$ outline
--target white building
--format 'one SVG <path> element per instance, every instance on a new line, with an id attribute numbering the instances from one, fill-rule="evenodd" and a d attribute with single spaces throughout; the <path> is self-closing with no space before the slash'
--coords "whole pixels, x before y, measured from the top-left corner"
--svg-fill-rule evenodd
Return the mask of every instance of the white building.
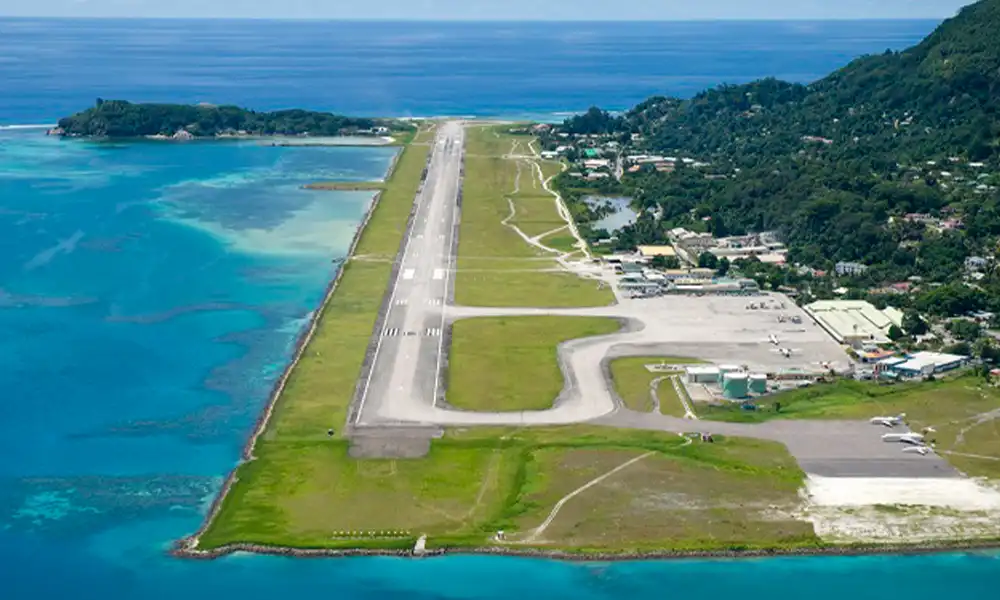
<path id="1" fill-rule="evenodd" d="M 825 300 L 815 302 L 805 307 L 806 312 L 839 343 L 861 347 L 866 343 L 883 344 L 890 342 L 887 334 L 890 326 L 901 326 L 902 313 L 896 309 L 880 311 L 868 302 L 859 300 Z"/>
<path id="2" fill-rule="evenodd" d="M 883 362 L 890 370 L 907 377 L 919 377 L 949 371 L 964 366 L 969 360 L 968 356 L 925 351 L 921 351 L 907 356 L 901 363 L 899 359 L 892 359 Z"/>
<path id="3" fill-rule="evenodd" d="M 849 276 L 862 275 L 868 270 L 868 266 L 855 262 L 847 262 L 844 261 L 835 263 L 835 271 L 837 275 L 844 276 Z"/>
<path id="4" fill-rule="evenodd" d="M 986 268 L 988 262 L 985 258 L 977 256 L 970 256 L 965 259 L 964 263 L 966 269 L 970 271 L 980 271 Z"/>

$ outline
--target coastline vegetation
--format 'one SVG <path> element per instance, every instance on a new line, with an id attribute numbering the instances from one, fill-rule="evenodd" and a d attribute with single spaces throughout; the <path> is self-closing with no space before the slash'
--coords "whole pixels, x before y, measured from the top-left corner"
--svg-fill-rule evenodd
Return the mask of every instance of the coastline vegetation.
<path id="1" fill-rule="evenodd" d="M 805 521 L 775 521 L 765 514 L 768 505 L 798 502 L 797 491 L 804 475 L 779 444 L 734 438 L 717 438 L 714 444 L 691 443 L 674 434 L 580 426 L 532 428 L 473 428 L 448 430 L 442 439 L 434 441 L 429 456 L 419 460 L 355 460 L 348 455 L 347 441 L 272 443 L 262 447 L 258 460 L 240 466 L 240 480 L 254 480 L 255 486 L 237 484 L 212 526 L 200 539 L 199 549 L 208 550 L 239 542 L 302 548 L 411 548 L 419 534 L 428 534 L 428 548 L 540 548 L 623 553 L 640 550 L 727 550 L 733 547 L 796 547 L 820 544 Z M 568 501 L 539 538 L 529 539 L 529 533 L 546 519 L 559 498 L 593 478 L 643 453 L 653 453 Z M 754 503 L 734 504 L 729 496 L 754 497 Z M 506 544 L 491 540 L 498 529 L 506 531 Z"/>
<path id="2" fill-rule="evenodd" d="M 93 107 L 59 120 L 58 127 L 62 134 L 69 136 L 123 138 L 157 136 L 173 137 L 182 132 L 184 137 L 214 137 L 222 135 L 295 135 L 328 136 L 371 134 L 413 130 L 413 125 L 396 120 L 348 117 L 329 113 L 296 109 L 267 112 L 258 112 L 230 105 L 219 106 L 206 104 L 189 105 L 175 104 L 131 103 L 126 101 L 98 99 Z"/>
<path id="3" fill-rule="evenodd" d="M 616 319 L 592 317 L 539 317 L 484 317 L 458 320 L 452 327 L 446 398 L 449 404 L 460 409 L 480 411 L 505 411 L 544 410 L 550 408 L 563 388 L 564 380 L 556 355 L 557 345 L 569 340 L 613 333 L 621 328 Z"/>
<path id="4" fill-rule="evenodd" d="M 316 333 L 292 372 L 284 392 L 278 400 L 264 440 L 275 440 L 284 437 L 317 439 L 326 438 L 326 428 L 340 429 L 346 420 L 346 414 L 391 273 L 391 265 L 405 230 L 413 200 L 428 154 L 428 148 L 410 145 L 404 148 L 368 223 L 362 232 L 354 253 L 344 264 L 341 280 L 319 322 Z"/>

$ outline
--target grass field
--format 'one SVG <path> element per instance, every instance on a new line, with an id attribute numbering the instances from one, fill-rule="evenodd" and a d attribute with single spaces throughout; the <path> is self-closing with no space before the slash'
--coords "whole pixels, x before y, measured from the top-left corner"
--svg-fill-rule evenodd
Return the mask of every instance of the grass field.
<path id="1" fill-rule="evenodd" d="M 325 436 L 325 429 L 332 427 L 339 431 L 346 419 L 346 413 L 391 272 L 391 260 L 398 250 L 422 170 L 426 162 L 428 147 L 410 146 L 405 149 L 370 221 L 363 233 L 356 250 L 355 256 L 366 256 L 368 260 L 350 260 L 343 266 L 344 272 L 337 290 L 321 316 L 317 331 L 291 375 L 262 441 L 284 438 L 295 439 L 318 439 Z"/>
<path id="2" fill-rule="evenodd" d="M 573 252 L 577 250 L 577 240 L 569 231 L 565 229 L 544 237 L 540 240 L 543 244 L 549 247 L 562 252 Z"/>
<path id="3" fill-rule="evenodd" d="M 474 270 L 458 273 L 455 300 L 457 304 L 467 306 L 568 308 L 586 306 L 603 306 L 611 303 L 613 292 L 599 281 L 584 279 L 570 273 L 556 272 L 494 269 L 490 271 Z"/>
<path id="4" fill-rule="evenodd" d="M 666 376 L 669 372 L 650 372 L 645 366 L 649 364 L 694 364 L 702 362 L 696 359 L 681 357 L 653 357 L 648 356 L 620 358 L 611 361 L 610 368 L 615 389 L 627 408 L 642 412 L 650 412 L 654 408 L 650 392 L 650 384 L 654 379 Z M 668 415 L 682 417 L 684 413 L 683 406 L 668 379 L 663 379 L 658 387 L 658 394 L 661 401 L 660 412 Z"/>
<path id="5" fill-rule="evenodd" d="M 595 283 L 567 273 L 528 273 L 524 267 L 529 260 L 557 256 L 531 245 L 503 222 L 511 215 L 512 204 L 515 212 L 509 223 L 517 226 L 528 236 L 539 235 L 565 225 L 558 216 L 553 196 L 544 190 L 530 161 L 505 158 L 510 153 L 527 153 L 528 138 L 501 133 L 497 128 L 469 128 L 467 138 L 466 175 L 463 190 L 463 204 L 458 247 L 458 268 L 455 280 L 455 297 L 458 304 L 473 306 L 530 306 L 553 307 L 596 306 L 611 304 L 614 297 L 611 289 L 601 288 Z M 496 273 L 483 273 L 480 264 L 491 258 L 494 262 L 488 267 Z M 560 166 L 550 162 L 542 165 L 543 172 L 555 172 Z M 572 251 L 572 236 L 561 243 Z M 508 273 L 497 267 L 505 262 L 511 265 Z"/>
<path id="6" fill-rule="evenodd" d="M 932 436 L 939 452 L 960 470 L 969 474 L 1000 478 L 1000 390 L 971 375 L 926 383 L 906 383 L 891 385 L 846 380 L 812 386 L 775 395 L 760 403 L 761 409 L 752 413 L 733 406 L 712 406 L 697 404 L 700 418 L 742 422 L 759 422 L 778 418 L 793 419 L 860 419 L 905 413 L 908 425 L 916 430 L 932 426 L 937 432 Z M 780 403 L 780 411 L 775 411 L 775 402 Z"/>
<path id="7" fill-rule="evenodd" d="M 620 325 L 614 318 L 541 317 L 485 318 L 463 319 L 453 324 L 449 357 L 446 398 L 451 405 L 467 410 L 495 411 L 540 410 L 550 408 L 563 386 L 563 377 L 557 361 L 556 348 L 559 343 L 568 340 L 612 333 L 620 330 Z"/>
<path id="8" fill-rule="evenodd" d="M 493 532 L 503 528 L 514 541 L 539 525 L 563 495 L 640 453 L 653 452 L 650 456 L 568 501 L 535 545 L 583 549 L 721 549 L 734 546 L 813 544 L 809 525 L 768 517 L 764 505 L 792 504 L 803 475 L 780 445 L 739 439 L 718 439 L 716 444 L 689 444 L 672 434 L 577 426 L 530 429 L 480 428 L 450 431 L 434 443 L 429 457 L 419 460 L 356 460 L 348 457 L 346 441 L 271 444 L 261 447 L 258 460 L 240 467 L 238 483 L 199 546 L 210 548 L 238 541 L 299 547 L 411 547 L 417 535 L 428 534 L 428 547 L 488 546 Z"/>
<path id="9" fill-rule="evenodd" d="M 535 543 L 591 549 L 612 548 L 635 550 L 664 547 L 682 549 L 779 546 L 817 543 L 811 524 L 776 515 L 775 506 L 794 512 L 802 476 L 795 464 L 780 445 L 743 440 L 718 443 L 698 445 L 672 453 L 653 453 L 606 479 L 567 502 Z M 545 510 L 567 494 L 621 464 L 646 453 L 644 449 L 606 448 L 548 448 L 539 448 L 532 453 L 532 475 L 526 483 L 522 504 L 530 509 L 516 519 L 517 531 L 530 531 L 541 523 Z"/>

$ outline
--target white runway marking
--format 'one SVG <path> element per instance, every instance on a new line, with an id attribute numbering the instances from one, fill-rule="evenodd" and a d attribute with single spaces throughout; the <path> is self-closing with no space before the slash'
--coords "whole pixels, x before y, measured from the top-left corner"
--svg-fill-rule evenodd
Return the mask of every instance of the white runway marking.
<path id="1" fill-rule="evenodd" d="M 444 278 L 445 273 L 445 269 L 438 268 L 433 270 L 433 279 L 436 280 L 440 280 Z"/>
<path id="2" fill-rule="evenodd" d="M 432 298 L 427 301 L 430 306 L 440 306 L 443 304 L 442 299 L 438 298 Z"/>
<path id="3" fill-rule="evenodd" d="M 399 329 L 394 327 L 392 328 L 387 328 L 383 331 L 383 335 L 386 336 L 393 336 L 398 335 L 399 331 Z"/>
<path id="4" fill-rule="evenodd" d="M 413 278 L 415 274 L 415 269 L 410 268 L 412 269 L 406 269 L 403 274 L 403 278 L 404 280 L 408 280 L 413 279 Z"/>
<path id="5" fill-rule="evenodd" d="M 401 300 L 397 300 L 395 304 L 398 306 L 404 306 L 408 304 L 408 300 L 406 299 L 399 299 Z"/>
<path id="6" fill-rule="evenodd" d="M 425 331 L 425 335 L 434 337 L 442 335 L 441 334 L 441 329 L 439 328 L 427 328 Z"/>

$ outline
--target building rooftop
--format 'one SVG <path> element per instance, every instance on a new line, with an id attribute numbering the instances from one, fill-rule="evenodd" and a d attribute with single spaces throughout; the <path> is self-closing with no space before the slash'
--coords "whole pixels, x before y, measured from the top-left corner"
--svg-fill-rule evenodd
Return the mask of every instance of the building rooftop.
<path id="1" fill-rule="evenodd" d="M 718 367 L 714 366 L 691 366 L 686 368 L 686 372 L 689 374 L 710 375 L 717 375 L 720 371 Z"/>
<path id="2" fill-rule="evenodd" d="M 931 371 L 968 360 L 968 356 L 926 351 L 921 351 L 908 356 L 904 362 L 894 365 L 894 368 L 905 371 L 918 372 Z"/>
<path id="3" fill-rule="evenodd" d="M 637 247 L 640 255 L 645 257 L 660 256 L 675 256 L 675 251 L 673 247 L 669 245 L 641 245 Z"/>
<path id="4" fill-rule="evenodd" d="M 888 314 L 877 309 L 868 302 L 859 300 L 823 300 L 807 305 L 806 309 L 838 342 L 868 340 L 877 343 L 886 343 L 890 341 L 887 335 L 889 327 L 896 323 L 897 318 L 901 321 L 902 315 L 895 311 Z"/>

